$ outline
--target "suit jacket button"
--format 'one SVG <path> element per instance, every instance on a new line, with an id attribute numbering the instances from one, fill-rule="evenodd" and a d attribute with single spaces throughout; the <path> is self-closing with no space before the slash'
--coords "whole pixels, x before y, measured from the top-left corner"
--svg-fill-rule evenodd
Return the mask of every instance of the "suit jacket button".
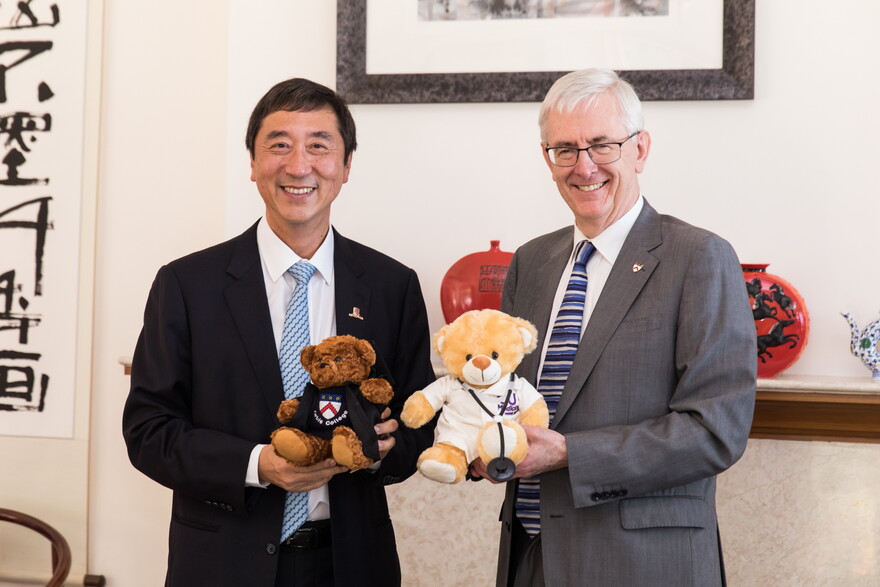
<path id="1" fill-rule="evenodd" d="M 627 490 L 623 489 L 618 492 L 620 497 L 624 497 L 628 494 Z"/>
<path id="2" fill-rule="evenodd" d="M 277 547 L 276 545 L 272 543 L 268 543 L 266 547 L 266 550 L 268 554 L 273 555 L 277 552 Z"/>
<path id="3" fill-rule="evenodd" d="M 591 497 L 592 501 L 596 502 L 601 501 L 601 498 L 599 493 L 597 492 L 595 492 L 591 494 Z"/>
<path id="4" fill-rule="evenodd" d="M 602 500 L 606 500 L 610 498 L 610 494 L 607 492 L 601 492 L 599 495 L 600 499 Z"/>

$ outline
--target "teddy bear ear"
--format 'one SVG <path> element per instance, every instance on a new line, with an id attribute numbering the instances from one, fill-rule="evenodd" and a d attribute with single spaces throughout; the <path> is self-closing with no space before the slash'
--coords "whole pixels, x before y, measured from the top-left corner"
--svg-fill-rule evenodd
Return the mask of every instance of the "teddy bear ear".
<path id="1" fill-rule="evenodd" d="M 524 353 L 529 353 L 537 347 L 537 330 L 533 324 L 526 320 L 521 318 L 514 318 L 521 335 L 524 347 Z"/>
<path id="2" fill-rule="evenodd" d="M 435 334 L 434 339 L 434 349 L 437 354 L 442 354 L 448 325 L 441 328 L 439 332 Z"/>
<path id="3" fill-rule="evenodd" d="M 356 339 L 355 348 L 366 366 L 372 366 L 376 361 L 376 355 L 375 351 L 368 341 L 360 339 Z"/>
<path id="4" fill-rule="evenodd" d="M 308 371 L 309 366 L 313 360 L 314 355 L 316 346 L 310 345 L 303 348 L 300 354 L 300 361 L 304 368 Z"/>

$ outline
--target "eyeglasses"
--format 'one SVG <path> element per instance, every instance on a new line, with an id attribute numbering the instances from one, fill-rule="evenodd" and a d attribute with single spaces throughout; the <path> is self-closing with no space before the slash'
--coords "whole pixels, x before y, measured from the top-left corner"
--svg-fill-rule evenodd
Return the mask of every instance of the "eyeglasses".
<path id="1" fill-rule="evenodd" d="M 570 147 L 566 146 L 554 147 L 548 147 L 544 149 L 548 154 L 551 162 L 554 166 L 567 167 L 576 165 L 581 151 L 586 151 L 592 162 L 598 165 L 609 164 L 617 161 L 621 156 L 621 149 L 622 145 L 642 131 L 637 131 L 622 141 L 596 144 L 585 148 Z"/>

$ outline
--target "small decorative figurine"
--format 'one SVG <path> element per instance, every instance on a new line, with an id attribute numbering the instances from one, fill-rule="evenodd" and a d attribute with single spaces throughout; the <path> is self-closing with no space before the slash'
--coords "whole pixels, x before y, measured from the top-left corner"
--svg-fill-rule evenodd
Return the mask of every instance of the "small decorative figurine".
<path id="1" fill-rule="evenodd" d="M 851 350 L 853 355 L 861 359 L 865 366 L 872 370 L 872 380 L 876 383 L 880 384 L 880 319 L 873 321 L 860 333 L 855 321 L 849 313 L 841 313 L 849 324 L 852 333 L 851 346 Z"/>

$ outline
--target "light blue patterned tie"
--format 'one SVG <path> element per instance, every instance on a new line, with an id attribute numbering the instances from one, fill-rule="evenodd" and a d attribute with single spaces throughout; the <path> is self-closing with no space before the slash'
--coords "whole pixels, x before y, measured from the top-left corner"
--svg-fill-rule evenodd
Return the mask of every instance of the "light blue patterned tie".
<path id="1" fill-rule="evenodd" d="M 296 285 L 287 307 L 279 352 L 279 360 L 285 400 L 301 396 L 309 377 L 300 363 L 300 352 L 310 341 L 308 294 L 308 283 L 317 268 L 304 261 L 299 261 L 287 270 L 295 280 Z M 306 521 L 308 513 L 308 492 L 288 492 L 286 496 L 281 541 L 285 540 Z"/>
<path id="2" fill-rule="evenodd" d="M 595 249 L 591 242 L 581 241 L 578 245 L 572 272 L 550 335 L 543 366 L 537 388 L 546 400 L 552 421 L 578 348 L 585 305 L 587 285 L 586 264 Z M 516 504 L 516 515 L 530 536 L 534 536 L 540 532 L 540 485 L 538 477 L 519 480 Z"/>

